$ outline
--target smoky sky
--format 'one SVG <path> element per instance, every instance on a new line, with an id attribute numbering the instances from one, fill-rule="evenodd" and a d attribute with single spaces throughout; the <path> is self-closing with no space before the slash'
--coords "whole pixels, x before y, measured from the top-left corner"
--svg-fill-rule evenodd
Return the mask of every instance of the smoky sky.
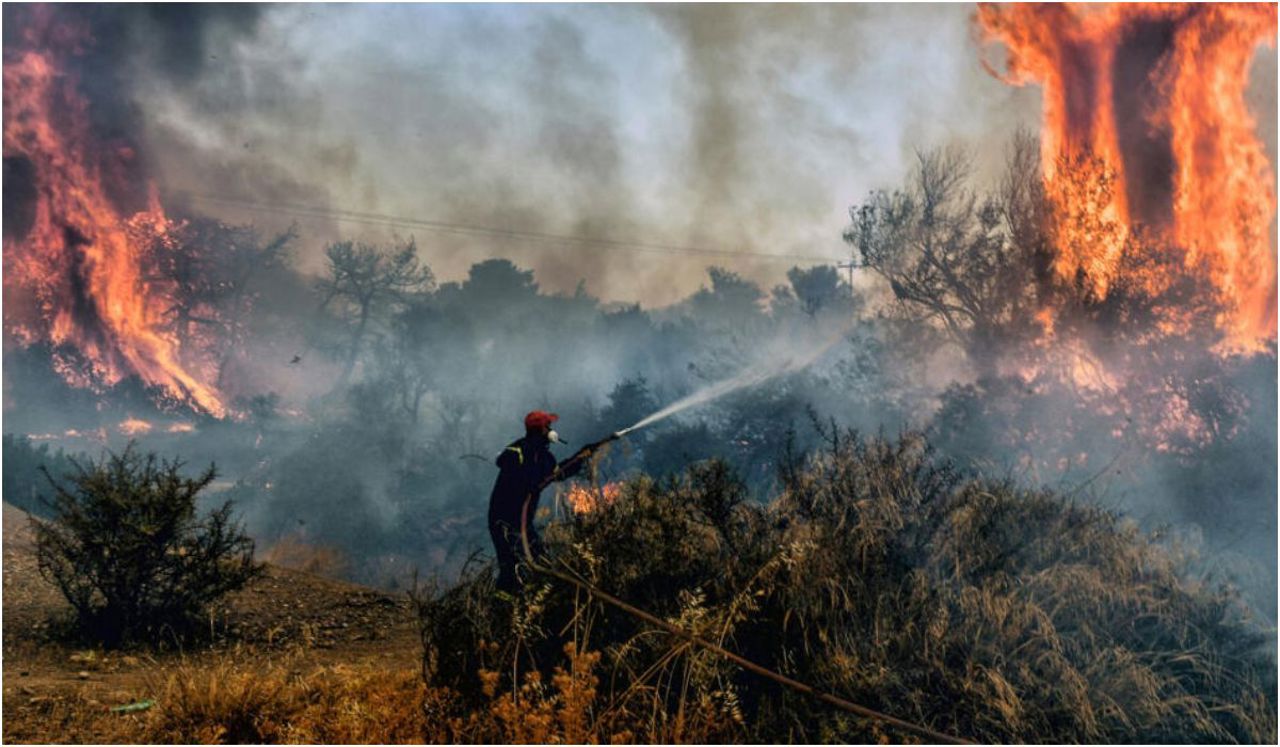
<path id="1" fill-rule="evenodd" d="M 125 4 L 5 5 L 4 47 L 7 55 L 27 49 L 58 49 L 59 64 L 66 65 L 87 105 L 86 110 L 94 135 L 105 145 L 129 144 L 140 151 L 132 161 L 137 172 L 133 181 L 145 182 L 150 166 L 144 133 L 148 120 L 143 93 L 145 87 L 161 84 L 178 88 L 201 78 L 214 54 L 210 51 L 224 45 L 226 38 L 251 38 L 262 14 L 262 5 L 172 4 Z"/>
<path id="2" fill-rule="evenodd" d="M 995 174 L 1010 132 L 1038 126 L 1040 101 L 1036 88 L 1009 88 L 981 70 L 968 5 L 638 5 L 610 6 L 399 5 L 77 6 L 96 38 L 82 75 L 106 129 L 141 143 L 147 170 L 169 205 L 274 230 L 296 221 L 302 233 L 298 258 L 308 271 L 321 268 L 324 244 L 340 238 L 387 241 L 412 235 L 439 279 L 459 279 L 475 261 L 502 255 L 533 269 L 542 288 L 570 293 L 580 282 L 603 299 L 663 305 L 704 285 L 707 265 L 720 264 L 770 287 L 793 265 L 845 259 L 850 252 L 840 239 L 849 207 L 874 189 L 900 184 L 916 149 L 959 143 L 973 149 L 984 172 Z M 729 255 L 673 253 L 528 237 L 532 233 L 712 249 Z M 391 225 L 369 213 L 432 221 L 436 225 Z M 759 259 L 756 254 L 788 255 L 786 260 Z"/>
<path id="3" fill-rule="evenodd" d="M 128 99 L 138 109 L 154 175 L 168 203 L 268 228 L 300 222 L 302 263 L 318 270 L 323 244 L 340 237 L 384 241 L 412 234 L 439 278 L 458 279 L 475 260 L 506 255 L 535 270 L 542 288 L 571 292 L 581 280 L 600 297 L 656 305 L 672 302 L 704 283 L 706 266 L 720 263 L 771 287 L 795 260 L 677 254 L 489 235 L 299 215 L 295 206 L 400 216 L 495 229 L 836 260 L 849 255 L 840 238 L 848 207 L 872 189 L 897 183 L 916 148 L 959 141 L 1002 145 L 1004 134 L 1036 122 L 1038 94 L 1005 86 L 982 72 L 972 41 L 968 6 L 301 6 L 266 6 L 243 16 L 211 13 L 182 35 L 161 36 L 148 51 L 118 52 L 129 58 Z M 137 12 L 127 28 L 147 29 L 166 20 Z"/>

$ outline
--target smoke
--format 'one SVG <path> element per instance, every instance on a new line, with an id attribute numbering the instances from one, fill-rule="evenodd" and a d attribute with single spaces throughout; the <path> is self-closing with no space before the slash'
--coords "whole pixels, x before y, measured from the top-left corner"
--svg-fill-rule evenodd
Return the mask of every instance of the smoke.
<path id="1" fill-rule="evenodd" d="M 189 45 L 176 33 L 147 34 L 171 20 L 139 12 L 113 24 L 111 54 L 125 48 L 120 100 L 143 113 L 146 148 L 168 203 L 273 229 L 300 221 L 304 266 L 318 270 L 324 243 L 340 238 L 380 240 L 412 234 L 440 278 L 457 279 L 478 259 L 512 255 L 535 270 L 546 289 L 571 293 L 580 281 L 603 299 L 667 305 L 695 290 L 706 264 L 729 261 L 734 271 L 770 284 L 792 263 L 752 256 L 764 254 L 835 260 L 848 255 L 838 238 L 848 204 L 876 186 L 899 178 L 914 146 L 957 138 L 978 143 L 1035 120 L 1035 97 L 1002 86 L 981 72 L 969 49 L 968 8 L 841 7 L 670 7 L 490 8 L 368 6 L 266 7 L 244 16 L 209 13 L 188 28 Z M 727 253 L 715 256 L 563 241 L 458 234 L 456 230 L 299 214 L 296 205 L 406 217 L 489 229 L 713 249 Z"/>
<path id="2" fill-rule="evenodd" d="M 1009 133 L 1038 121 L 1038 92 L 1006 87 L 981 71 L 972 45 L 969 8 L 960 6 L 764 6 L 488 7 L 137 6 L 58 9 L 93 29 L 81 69 L 103 132 L 138 143 L 143 156 L 131 168 L 158 181 L 168 204 L 272 230 L 300 223 L 300 258 L 306 270 L 320 270 L 324 244 L 343 237 L 383 241 L 412 234 L 440 279 L 459 279 L 475 260 L 510 255 L 536 271 L 544 289 L 572 293 L 580 281 L 602 299 L 664 306 L 695 290 L 707 263 L 722 263 L 768 287 L 791 263 L 848 257 L 839 239 L 847 206 L 880 185 L 898 182 L 911 163 L 913 149 L 957 140 L 974 146 L 981 174 L 994 175 Z M 527 233 L 615 238 L 652 244 L 714 248 L 729 254 L 715 256 L 528 238 Z M 402 216 L 523 233 L 516 237 L 334 217 L 333 210 Z M 1158 28 L 1126 45 L 1127 58 L 1149 57 L 1161 48 Z M 1161 184 L 1159 137 L 1139 127 L 1131 136 L 1152 139 L 1152 184 Z M 759 259 L 754 253 L 811 258 L 783 261 Z M 1143 78 L 1128 103 L 1141 107 Z M 1142 64 L 1124 65 L 1141 79 Z"/>
<path id="3" fill-rule="evenodd" d="M 1168 128 L 1153 126 L 1144 112 L 1156 110 L 1161 101 L 1153 71 L 1158 61 L 1173 48 L 1174 21 L 1163 19 L 1135 25 L 1116 50 L 1113 100 L 1118 128 L 1119 149 L 1124 158 L 1128 202 L 1133 218 L 1143 224 L 1158 227 L 1168 227 L 1172 220 L 1174 162 Z"/>
<path id="4" fill-rule="evenodd" d="M 94 137 L 109 150 L 117 148 L 120 156 L 103 165 L 117 177 L 111 180 L 124 209 L 135 209 L 144 202 L 147 179 L 155 166 L 151 158 L 156 148 L 144 138 L 148 116 L 143 107 L 143 88 L 156 86 L 181 87 L 202 80 L 217 57 L 216 51 L 233 39 L 252 39 L 261 16 L 260 8 L 250 5 L 184 4 L 89 5 L 83 4 L 55 6 L 6 6 L 4 45 L 7 55 L 29 48 L 65 50 L 64 69 L 76 78 L 77 92 L 88 100 L 87 112 Z"/>
<path id="5" fill-rule="evenodd" d="M 672 403 L 617 432 L 619 436 L 647 427 L 692 408 L 700 406 L 747 388 L 757 386 L 779 376 L 804 370 L 845 339 L 851 324 L 845 324 L 837 333 L 828 335 L 826 339 L 806 347 L 794 340 L 784 338 L 773 340 L 762 353 L 762 360 L 755 365 L 729 378 L 697 391 Z"/>

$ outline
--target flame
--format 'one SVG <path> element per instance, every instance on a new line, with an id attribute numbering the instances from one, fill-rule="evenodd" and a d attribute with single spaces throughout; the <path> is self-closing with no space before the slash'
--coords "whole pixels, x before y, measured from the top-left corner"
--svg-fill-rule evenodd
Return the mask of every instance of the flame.
<path id="1" fill-rule="evenodd" d="M 24 345 L 46 341 L 56 348 L 54 367 L 73 387 L 109 387 L 132 375 L 197 410 L 222 418 L 227 411 L 207 372 L 184 361 L 177 340 L 165 324 L 173 289 L 147 271 L 148 240 L 161 251 L 172 250 L 163 242 L 172 227 L 153 191 L 150 207 L 127 218 L 114 207 L 103 180 L 108 157 L 127 158 L 133 154 L 126 148 L 103 154 L 90 133 L 87 101 L 77 92 L 75 76 L 62 66 L 60 54 L 74 54 L 88 43 L 87 34 L 57 23 L 48 8 L 35 8 L 19 49 L 6 51 L 3 68 L 4 158 L 23 158 L 32 167 L 33 221 L 25 237 L 5 244 L 4 255 L 5 330 L 10 339 Z"/>
<path id="2" fill-rule="evenodd" d="M 613 482 L 598 486 L 579 484 L 573 484 L 564 494 L 564 499 L 567 506 L 576 514 L 586 514 L 612 504 L 621 496 L 621 484 Z"/>
<path id="3" fill-rule="evenodd" d="M 1105 296 L 1126 237 L 1140 224 L 1185 248 L 1187 265 L 1201 267 L 1228 304 L 1224 317 L 1217 321 L 1230 347 L 1254 351 L 1276 337 L 1276 259 L 1269 234 L 1276 207 L 1272 171 L 1245 100 L 1249 67 L 1258 45 L 1275 43 L 1277 16 L 1276 4 L 980 5 L 976 20 L 984 43 L 1003 42 L 1007 53 L 1004 73 L 987 68 L 1011 85 L 1041 84 L 1043 89 L 1042 167 L 1048 193 L 1061 215 L 1055 270 L 1068 281 L 1082 272 L 1095 291 Z"/>
<path id="4" fill-rule="evenodd" d="M 128 418 L 120 423 L 116 428 L 124 435 L 131 436 L 148 433 L 153 429 L 153 425 L 147 421 L 135 418 Z"/>

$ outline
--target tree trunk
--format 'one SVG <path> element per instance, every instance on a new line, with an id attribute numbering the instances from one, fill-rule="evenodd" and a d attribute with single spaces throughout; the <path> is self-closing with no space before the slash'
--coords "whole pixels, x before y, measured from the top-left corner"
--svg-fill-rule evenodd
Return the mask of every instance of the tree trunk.
<path id="1" fill-rule="evenodd" d="M 347 383 L 354 368 L 363 336 L 367 325 L 372 300 L 362 300 L 359 323 L 353 334 L 351 343 L 343 370 L 336 384 L 335 389 L 341 387 Z"/>

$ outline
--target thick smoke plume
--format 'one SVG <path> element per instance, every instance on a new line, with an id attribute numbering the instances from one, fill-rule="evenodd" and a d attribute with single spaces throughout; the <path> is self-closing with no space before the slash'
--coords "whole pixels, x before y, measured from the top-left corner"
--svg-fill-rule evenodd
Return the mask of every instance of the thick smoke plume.
<path id="1" fill-rule="evenodd" d="M 439 276 L 459 279 L 471 262 L 500 254 L 518 256 L 554 290 L 571 291 L 581 279 L 605 299 L 665 305 L 694 290 L 706 265 L 733 257 L 735 270 L 759 281 L 778 276 L 789 262 L 754 257 L 763 254 L 838 260 L 844 253 L 838 239 L 846 202 L 900 173 L 914 145 L 1014 128 L 1000 113 L 1033 114 L 1034 98 L 989 80 L 974 61 L 958 67 L 948 61 L 968 54 L 968 11 L 947 11 L 948 25 L 908 53 L 888 37 L 923 32 L 922 12 L 904 8 L 649 8 L 509 9 L 502 13 L 385 7 L 370 9 L 268 8 L 245 39 L 213 33 L 202 72 L 178 86 L 142 74 L 133 81 L 133 97 L 148 114 L 148 142 L 155 144 L 162 186 L 176 198 L 197 195 L 235 200 L 192 202 L 202 210 L 235 220 L 282 226 L 299 219 L 309 269 L 320 268 L 323 243 L 355 230 L 385 239 L 412 234 L 433 251 Z M 441 221 L 449 225 L 717 250 L 724 254 L 664 253 L 565 241 L 513 239 L 381 222 L 336 222 L 287 210 L 299 205 Z M 919 90 L 886 92 L 880 82 L 889 69 L 904 67 L 915 72 L 900 77 Z"/>

